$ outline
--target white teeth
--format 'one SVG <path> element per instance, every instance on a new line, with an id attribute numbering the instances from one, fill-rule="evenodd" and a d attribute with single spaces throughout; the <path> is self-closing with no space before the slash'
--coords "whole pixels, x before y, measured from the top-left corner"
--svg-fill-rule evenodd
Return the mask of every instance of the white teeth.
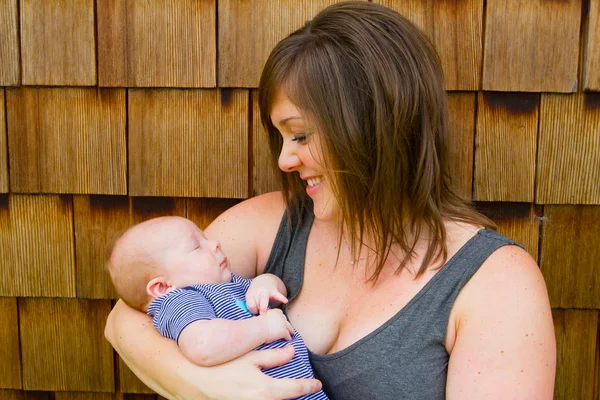
<path id="1" fill-rule="evenodd" d="M 321 175 L 321 177 L 307 179 L 307 182 L 309 186 L 314 186 L 324 181 L 324 179 Z"/>

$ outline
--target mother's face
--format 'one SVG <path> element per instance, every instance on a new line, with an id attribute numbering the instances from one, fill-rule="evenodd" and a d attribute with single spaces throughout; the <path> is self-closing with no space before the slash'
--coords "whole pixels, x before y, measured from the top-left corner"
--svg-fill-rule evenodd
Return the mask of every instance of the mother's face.
<path id="1" fill-rule="evenodd" d="M 309 124 L 301 110 L 293 103 L 283 91 L 279 90 L 275 96 L 271 113 L 271 120 L 282 136 L 283 144 L 278 163 L 279 167 L 282 171 L 290 173 L 297 172 L 302 180 L 306 183 L 306 191 L 313 201 L 315 218 L 323 220 L 337 219 L 339 215 L 339 208 L 330 186 L 332 177 L 327 172 L 323 164 L 323 153 L 320 140 L 320 134 L 312 128 L 313 124 Z"/>

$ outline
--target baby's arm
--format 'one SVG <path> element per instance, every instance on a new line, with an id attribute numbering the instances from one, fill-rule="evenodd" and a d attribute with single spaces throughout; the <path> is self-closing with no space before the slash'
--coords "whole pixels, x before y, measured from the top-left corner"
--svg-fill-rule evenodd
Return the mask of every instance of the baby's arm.
<path id="1" fill-rule="evenodd" d="M 294 332 L 290 323 L 279 309 L 273 309 L 255 318 L 250 318 L 242 320 L 234 320 L 218 319 L 194 321 L 185 327 L 179 336 L 178 343 L 182 352 L 189 360 L 198 365 L 207 367 L 217 365 L 234 359 L 252 350 L 261 344 L 268 343 L 279 339 L 290 340 Z"/>
<path id="2" fill-rule="evenodd" d="M 228 320 L 217 318 L 213 308 L 209 301 L 199 292 L 191 290 L 178 290 L 158 298 L 149 305 L 148 312 L 153 318 L 153 324 L 163 336 L 176 340 L 183 354 L 192 362 L 201 366 L 213 366 L 236 358 L 264 343 L 269 343 L 278 339 L 290 340 L 293 333 L 293 329 L 281 311 L 277 309 L 271 310 L 267 313 L 258 317 L 241 320 Z"/>
<path id="3" fill-rule="evenodd" d="M 249 311 L 253 314 L 264 314 L 267 310 L 267 306 L 277 307 L 282 303 L 287 303 L 287 290 L 282 280 L 276 276 L 272 274 L 265 273 L 253 279 L 246 294 L 246 301 Z"/>

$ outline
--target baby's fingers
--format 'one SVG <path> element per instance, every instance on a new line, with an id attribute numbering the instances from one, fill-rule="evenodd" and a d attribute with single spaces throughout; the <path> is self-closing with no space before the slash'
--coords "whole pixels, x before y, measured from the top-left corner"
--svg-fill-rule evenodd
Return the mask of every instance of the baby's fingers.
<path id="1" fill-rule="evenodd" d="M 292 337 L 294 335 L 295 331 L 291 324 L 292 323 L 286 322 L 286 327 L 288 331 L 291 334 L 290 339 L 291 341 L 291 335 Z"/>
<path id="2" fill-rule="evenodd" d="M 253 315 L 257 315 L 259 311 L 257 304 L 257 303 L 254 297 L 247 297 L 246 301 L 246 305 L 248 309 Z"/>
<path id="3" fill-rule="evenodd" d="M 284 295 L 277 290 L 273 290 L 270 294 L 270 299 L 278 301 L 284 304 L 287 304 L 288 300 Z"/>
<path id="4" fill-rule="evenodd" d="M 261 294 L 259 300 L 259 305 L 260 313 L 261 315 L 267 312 L 269 303 L 269 298 L 268 293 L 264 292 L 262 293 Z"/>

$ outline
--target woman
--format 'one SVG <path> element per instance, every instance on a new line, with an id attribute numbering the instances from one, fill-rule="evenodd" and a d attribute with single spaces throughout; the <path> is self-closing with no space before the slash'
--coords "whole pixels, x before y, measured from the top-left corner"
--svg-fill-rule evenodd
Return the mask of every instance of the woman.
<path id="1" fill-rule="evenodd" d="M 540 269 L 523 249 L 491 230 L 493 224 L 462 201 L 451 186 L 447 158 L 448 115 L 441 68 L 433 47 L 410 22 L 387 8 L 367 2 L 351 2 L 332 5 L 276 46 L 266 63 L 258 90 L 262 121 L 269 134 L 272 153 L 281 171 L 282 192 L 254 197 L 228 210 L 205 230 L 208 237 L 220 240 L 234 273 L 249 278 L 268 271 L 284 279 L 291 300 L 285 314 L 300 333 L 311 352 L 311 362 L 328 395 L 333 399 L 552 398 L 555 367 L 555 345 L 549 302 Z M 261 373 L 260 368 L 283 364 L 292 357 L 292 350 L 254 352 L 218 367 L 202 369 L 189 364 L 176 349 L 176 344 L 158 336 L 147 317 L 118 302 L 109 318 L 105 334 L 132 370 L 159 393 L 171 398 L 276 399 L 290 398 L 318 390 L 321 384 L 314 380 L 272 380 Z"/>

